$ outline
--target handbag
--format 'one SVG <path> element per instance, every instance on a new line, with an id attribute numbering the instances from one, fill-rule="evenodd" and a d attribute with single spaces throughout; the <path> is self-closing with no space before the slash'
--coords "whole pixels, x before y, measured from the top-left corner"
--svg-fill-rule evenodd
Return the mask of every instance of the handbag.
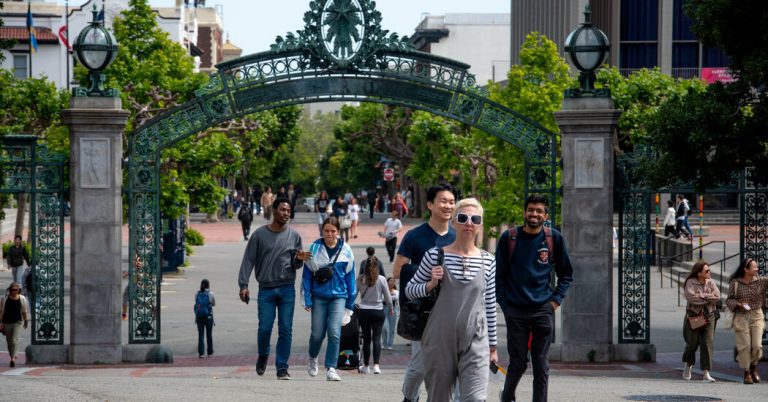
<path id="1" fill-rule="evenodd" d="M 397 334 L 408 340 L 415 341 L 421 340 L 422 335 L 427 323 L 430 314 L 436 303 L 440 289 L 440 284 L 427 297 L 410 300 L 405 296 L 405 288 L 410 280 L 418 269 L 418 265 L 412 264 L 406 264 L 401 268 L 400 285 L 400 300 L 405 300 L 401 303 L 400 310 L 400 314 L 397 325 Z M 444 265 L 444 252 L 442 248 L 438 248 L 437 265 Z"/>
<path id="2" fill-rule="evenodd" d="M 342 229 L 342 230 L 351 228 L 352 221 L 349 217 L 345 216 L 341 218 L 340 223 L 340 229 Z"/>
<path id="3" fill-rule="evenodd" d="M 707 324 L 707 320 L 702 310 L 702 312 L 698 314 L 693 316 L 689 315 L 687 317 L 689 324 L 692 330 L 697 330 L 706 326 Z"/>
<path id="4" fill-rule="evenodd" d="M 340 239 L 339 249 L 336 254 L 332 262 L 320 268 L 313 274 L 313 278 L 317 283 L 321 284 L 325 283 L 331 279 L 333 275 L 333 269 L 338 258 L 342 250 L 343 243 Z"/>

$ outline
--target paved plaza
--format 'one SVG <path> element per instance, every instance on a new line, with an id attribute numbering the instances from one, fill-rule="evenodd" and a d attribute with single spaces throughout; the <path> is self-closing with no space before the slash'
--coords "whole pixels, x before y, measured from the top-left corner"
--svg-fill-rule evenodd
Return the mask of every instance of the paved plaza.
<path id="1" fill-rule="evenodd" d="M 177 273 L 164 274 L 161 298 L 162 317 L 161 332 L 163 343 L 174 352 L 174 364 L 128 364 L 113 366 L 57 366 L 25 365 L 23 354 L 16 368 L 9 368 L 5 341 L 0 343 L 0 400 L 65 400 L 69 401 L 106 400 L 116 401 L 129 400 L 273 400 L 277 397 L 290 401 L 400 401 L 400 388 L 404 370 L 409 358 L 409 347 L 404 339 L 398 339 L 393 352 L 384 352 L 381 361 L 383 375 L 362 375 L 343 370 L 341 383 L 327 383 L 322 375 L 312 379 L 306 374 L 309 316 L 303 309 L 299 297 L 295 310 L 290 382 L 276 380 L 273 359 L 264 377 L 257 376 L 254 369 L 256 357 L 256 303 L 245 305 L 238 300 L 237 273 L 245 246 L 238 222 L 203 223 L 197 214 L 190 225 L 204 234 L 207 245 L 196 248 L 189 265 Z M 682 321 L 684 307 L 678 305 L 677 287 L 670 287 L 667 277 L 662 289 L 655 268 L 651 277 L 651 337 L 658 350 L 656 363 L 569 364 L 554 362 L 551 369 L 550 400 L 608 401 L 613 400 L 664 400 L 665 396 L 698 396 L 687 400 L 759 400 L 768 395 L 768 384 L 745 386 L 740 384 L 740 371 L 732 358 L 733 334 L 722 328 L 717 329 L 712 375 L 719 380 L 717 384 L 681 381 Z M 203 278 L 209 279 L 216 298 L 213 356 L 199 360 L 196 349 L 197 335 L 192 309 L 194 294 Z M 386 214 L 377 214 L 373 221 L 364 215 L 358 238 L 350 241 L 359 265 L 369 244 L 376 247 L 376 255 L 385 261 L 385 271 L 391 276 L 392 265 L 388 263 L 383 242 L 375 233 L 382 229 Z M 292 226 L 299 231 L 306 246 L 319 236 L 315 214 L 298 213 Z M 734 227 L 712 227 L 710 238 L 726 240 L 729 250 L 739 248 Z M 519 400 L 531 400 L 531 378 L 529 369 L 520 388 Z M 506 362 L 505 329 L 502 319 L 499 331 L 501 359 Z M 501 383 L 493 378 L 489 390 L 489 400 L 496 400 Z M 65 310 L 65 345 L 69 342 L 69 306 Z M 7 288 L 10 272 L 0 272 L 0 288 Z M 127 233 L 124 233 L 124 264 L 127 260 Z M 406 229 L 419 224 L 417 220 L 406 220 Z M 29 333 L 22 338 L 22 348 L 29 344 Z M 123 341 L 127 343 L 127 325 L 123 325 Z M 67 271 L 65 289 L 68 301 L 69 276 Z M 264 224 L 263 218 L 257 218 L 254 224 Z M 694 378 L 698 378 L 701 372 L 694 371 Z M 762 370 L 768 375 L 768 363 Z M 252 279 L 251 288 L 258 286 Z M 276 342 L 276 330 L 272 342 Z"/>

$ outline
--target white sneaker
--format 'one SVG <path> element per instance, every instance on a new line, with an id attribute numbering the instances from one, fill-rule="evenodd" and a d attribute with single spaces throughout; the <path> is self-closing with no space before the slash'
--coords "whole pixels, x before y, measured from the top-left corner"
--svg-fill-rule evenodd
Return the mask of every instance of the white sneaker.
<path id="1" fill-rule="evenodd" d="M 374 364 L 373 369 L 373 374 L 381 374 L 381 372 L 380 368 L 378 364 Z"/>
<path id="2" fill-rule="evenodd" d="M 705 382 L 713 383 L 717 381 L 712 377 L 710 376 L 709 372 L 705 370 L 704 372 L 702 381 Z"/>
<path id="3" fill-rule="evenodd" d="M 340 377 L 334 368 L 330 367 L 332 368 L 328 368 L 326 375 L 327 382 L 328 381 L 341 381 Z"/>
<path id="4" fill-rule="evenodd" d="M 310 358 L 308 366 L 308 373 L 311 377 L 315 377 L 318 373 L 318 359 L 316 358 Z"/>
<path id="5" fill-rule="evenodd" d="M 370 370 L 368 366 L 360 366 L 358 370 L 360 374 L 370 374 Z"/>
<path id="6" fill-rule="evenodd" d="M 682 374 L 682 378 L 685 380 L 691 380 L 691 374 L 692 366 L 685 364 L 684 369 Z"/>

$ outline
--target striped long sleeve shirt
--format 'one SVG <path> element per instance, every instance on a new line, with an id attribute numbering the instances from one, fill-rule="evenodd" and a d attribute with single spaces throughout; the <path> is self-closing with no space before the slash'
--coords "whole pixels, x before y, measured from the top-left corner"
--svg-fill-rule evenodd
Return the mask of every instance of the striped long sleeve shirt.
<path id="1" fill-rule="evenodd" d="M 487 321 L 490 346 L 497 346 L 497 321 L 496 298 L 496 264 L 494 256 L 484 251 L 481 256 L 474 256 L 466 257 L 446 252 L 444 260 L 444 275 L 449 275 L 461 282 L 466 283 L 471 282 L 482 268 L 484 269 L 485 281 L 484 301 Z M 409 282 L 405 290 L 406 296 L 410 299 L 420 298 L 428 296 L 426 285 L 430 281 L 432 267 L 436 265 L 437 255 L 437 248 L 432 248 L 425 254 L 417 271 Z"/>

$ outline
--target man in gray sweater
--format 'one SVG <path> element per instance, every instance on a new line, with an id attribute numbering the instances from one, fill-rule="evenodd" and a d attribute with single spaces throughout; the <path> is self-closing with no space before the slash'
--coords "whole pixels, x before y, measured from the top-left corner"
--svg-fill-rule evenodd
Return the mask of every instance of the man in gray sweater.
<path id="1" fill-rule="evenodd" d="M 276 358 L 277 378 L 283 380 L 291 380 L 288 370 L 288 361 L 291 350 L 293 317 L 295 301 L 295 286 L 296 272 L 312 254 L 302 251 L 302 240 L 298 233 L 288 226 L 292 209 L 290 201 L 285 198 L 277 198 L 272 205 L 274 221 L 257 229 L 249 239 L 238 275 L 239 297 L 246 304 L 251 299 L 248 287 L 251 271 L 259 285 L 257 300 L 258 314 L 258 333 L 257 337 L 258 355 L 256 370 L 259 375 L 264 375 L 270 351 L 270 340 L 276 314 L 278 319 L 278 339 L 276 349 Z"/>

